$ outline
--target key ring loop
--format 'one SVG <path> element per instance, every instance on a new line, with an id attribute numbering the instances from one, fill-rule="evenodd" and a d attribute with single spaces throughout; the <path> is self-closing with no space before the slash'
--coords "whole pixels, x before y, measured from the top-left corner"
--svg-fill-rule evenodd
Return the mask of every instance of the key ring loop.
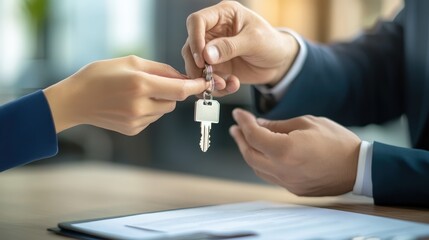
<path id="1" fill-rule="evenodd" d="M 203 95 L 204 104 L 207 104 L 207 101 L 209 101 L 213 100 L 213 97 L 210 92 L 209 94 L 206 90 L 205 92 L 204 90 Z"/>
<path id="2" fill-rule="evenodd" d="M 206 93 L 207 91 L 209 95 L 210 94 L 214 91 L 215 85 L 214 79 L 213 76 L 213 67 L 211 65 L 207 64 L 205 64 L 205 69 L 203 71 L 203 75 L 206 80 L 206 81 L 210 81 L 210 86 L 211 84 L 210 90 L 206 90 Z"/>
<path id="3" fill-rule="evenodd" d="M 207 81 L 211 81 L 213 73 L 213 67 L 211 65 L 207 64 L 205 64 L 205 69 L 203 70 L 203 74 L 206 80 Z"/>

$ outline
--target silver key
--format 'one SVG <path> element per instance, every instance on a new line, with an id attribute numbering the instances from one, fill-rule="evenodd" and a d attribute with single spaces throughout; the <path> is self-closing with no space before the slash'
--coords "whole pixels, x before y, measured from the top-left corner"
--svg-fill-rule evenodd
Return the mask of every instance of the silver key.
<path id="1" fill-rule="evenodd" d="M 201 99 L 197 101 L 196 100 L 195 105 L 194 120 L 201 123 L 201 134 L 200 147 L 203 152 L 206 152 L 210 146 L 210 132 L 212 123 L 218 123 L 219 121 L 220 109 L 220 105 L 218 101 L 214 100 Z"/>

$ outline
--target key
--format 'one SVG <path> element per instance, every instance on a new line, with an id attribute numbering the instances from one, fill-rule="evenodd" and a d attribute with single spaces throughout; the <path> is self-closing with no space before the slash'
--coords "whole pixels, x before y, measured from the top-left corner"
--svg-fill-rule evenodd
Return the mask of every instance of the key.
<path id="1" fill-rule="evenodd" d="M 219 121 L 220 109 L 220 105 L 218 101 L 210 99 L 210 100 L 205 99 L 201 99 L 197 101 L 196 100 L 195 105 L 194 120 L 201 123 L 201 134 L 200 147 L 203 152 L 206 152 L 210 146 L 210 132 L 212 123 L 218 123 Z"/>

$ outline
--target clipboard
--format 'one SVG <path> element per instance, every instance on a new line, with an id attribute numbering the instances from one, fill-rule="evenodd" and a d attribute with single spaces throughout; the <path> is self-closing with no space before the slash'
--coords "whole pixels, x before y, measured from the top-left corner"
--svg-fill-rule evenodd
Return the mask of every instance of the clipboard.
<path id="1" fill-rule="evenodd" d="M 58 234 L 78 239 L 91 240 L 99 239 L 116 240 L 121 239 L 138 240 L 198 240 L 237 239 L 241 240 L 262 239 L 272 240 L 277 239 L 365 239 L 369 238 L 390 239 L 429 239 L 429 224 L 420 223 L 336 210 L 290 204 L 269 202 L 244 202 L 227 204 L 144 213 L 115 217 L 94 219 L 59 223 L 57 228 L 47 229 Z"/>
<path id="2" fill-rule="evenodd" d="M 140 213 L 136 214 L 116 216 L 112 217 L 88 219 L 58 223 L 57 227 L 48 228 L 47 230 L 59 235 L 82 240 L 114 240 L 131 239 L 126 236 L 114 235 L 106 233 L 82 229 L 75 226 L 78 224 L 107 220 L 118 219 L 128 217 L 138 216 L 147 214 L 190 209 L 192 208 L 181 208 L 179 209 L 167 210 L 161 211 Z M 254 232 L 248 231 L 238 231 L 226 233 L 197 232 L 193 232 L 181 234 L 170 234 L 160 233 L 148 234 L 155 231 L 149 231 L 147 235 L 142 238 L 139 236 L 135 239 L 144 240 L 209 240 L 234 239 L 258 235 Z M 210 207 L 208 206 L 194 207 L 193 209 L 205 207 Z"/>

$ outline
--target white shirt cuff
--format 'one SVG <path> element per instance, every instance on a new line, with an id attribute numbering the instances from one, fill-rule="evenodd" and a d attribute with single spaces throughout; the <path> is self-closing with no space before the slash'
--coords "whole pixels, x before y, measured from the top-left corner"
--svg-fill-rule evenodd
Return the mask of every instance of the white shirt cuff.
<path id="1" fill-rule="evenodd" d="M 371 169 L 372 163 L 373 143 L 365 142 L 367 141 L 362 141 L 360 147 L 359 156 L 358 160 L 357 175 L 353 191 L 354 194 L 362 195 L 366 196 L 371 197 L 373 196 L 372 185 L 372 173 Z"/>
<path id="2" fill-rule="evenodd" d="M 300 72 L 304 64 L 305 60 L 307 56 L 307 47 L 302 37 L 297 33 L 290 29 L 286 28 L 279 28 L 279 31 L 285 32 L 293 36 L 297 41 L 299 45 L 299 51 L 294 62 L 287 73 L 281 81 L 273 87 L 269 87 L 265 85 L 255 85 L 255 88 L 259 91 L 264 95 L 269 95 L 273 96 L 276 101 L 279 101 L 284 95 L 288 87 L 297 76 Z"/>

